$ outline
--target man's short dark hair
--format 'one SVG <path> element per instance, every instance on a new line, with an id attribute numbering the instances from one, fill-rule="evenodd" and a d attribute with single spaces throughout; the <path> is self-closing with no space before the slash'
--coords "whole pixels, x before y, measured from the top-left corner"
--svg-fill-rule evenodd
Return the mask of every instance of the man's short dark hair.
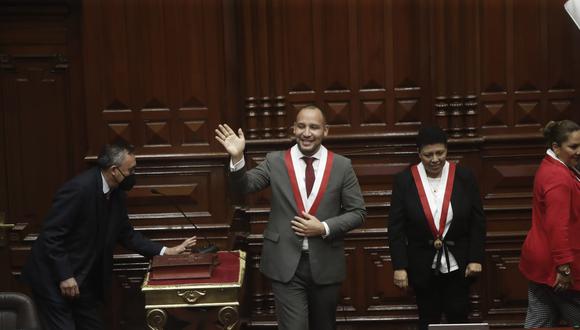
<path id="1" fill-rule="evenodd" d="M 314 104 L 307 104 L 298 109 L 298 110 L 296 113 L 296 118 L 300 112 L 304 110 L 318 110 L 322 115 L 324 124 L 325 126 L 327 124 L 326 119 L 326 113 L 319 107 Z"/>
<path id="2" fill-rule="evenodd" d="M 446 147 L 448 140 L 447 135 L 440 127 L 436 126 L 427 126 L 421 128 L 418 133 L 416 144 L 419 151 L 423 146 L 435 144 L 444 144 Z"/>
<path id="3" fill-rule="evenodd" d="M 133 145 L 123 142 L 116 142 L 114 143 L 105 145 L 98 156 L 97 161 L 98 166 L 102 169 L 106 169 L 113 165 L 117 166 L 121 166 L 127 154 L 133 154 L 135 149 Z"/>

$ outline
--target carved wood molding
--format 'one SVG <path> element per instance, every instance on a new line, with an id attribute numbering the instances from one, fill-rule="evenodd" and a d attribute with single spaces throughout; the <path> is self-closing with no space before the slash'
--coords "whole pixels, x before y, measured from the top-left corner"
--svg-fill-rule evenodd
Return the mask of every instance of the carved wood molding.
<path id="1" fill-rule="evenodd" d="M 34 0 L 19 0 L 21 1 L 16 1 L 0 4 L 0 20 L 5 19 L 5 17 L 15 18 L 16 17 L 27 17 L 33 16 L 40 17 L 63 18 L 67 17 L 71 12 L 70 3 L 74 0 L 66 0 L 58 2 L 48 3 L 44 3 Z"/>
<path id="2" fill-rule="evenodd" d="M 26 55 L 22 55 L 0 54 L 0 70 L 10 72 L 16 71 L 16 61 L 25 61 L 29 60 L 44 61 L 52 63 L 52 67 L 51 72 L 55 73 L 59 73 L 69 69 L 69 61 L 68 57 L 62 54 L 48 54 Z"/>
<path id="3" fill-rule="evenodd" d="M 281 139 L 286 138 L 290 124 L 286 120 L 286 104 L 284 95 L 276 96 L 250 96 L 246 98 L 245 107 L 245 125 L 249 140 L 266 139 Z"/>

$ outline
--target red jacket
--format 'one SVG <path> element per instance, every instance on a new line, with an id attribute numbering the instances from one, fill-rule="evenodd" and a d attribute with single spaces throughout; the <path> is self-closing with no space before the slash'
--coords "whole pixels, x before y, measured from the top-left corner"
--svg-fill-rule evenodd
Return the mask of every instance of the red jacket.
<path id="1" fill-rule="evenodd" d="M 572 171 L 563 164 L 547 154 L 536 173 L 534 182 L 533 195 L 532 225 L 523 245 L 519 267 L 523 275 L 531 281 L 552 286 L 555 282 L 557 266 L 570 263 L 574 284 L 571 289 L 580 291 L 580 183 Z"/>

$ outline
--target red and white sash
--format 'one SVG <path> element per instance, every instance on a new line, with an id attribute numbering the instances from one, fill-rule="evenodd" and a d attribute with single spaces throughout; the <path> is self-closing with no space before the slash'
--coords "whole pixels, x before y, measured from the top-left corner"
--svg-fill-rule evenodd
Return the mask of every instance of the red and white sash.
<path id="1" fill-rule="evenodd" d="M 449 162 L 449 169 L 446 177 L 441 177 L 445 182 L 442 181 L 442 184 L 445 184 L 445 191 L 442 205 L 431 205 L 427 194 L 425 185 L 428 185 L 428 181 L 424 183 L 419 172 L 418 165 L 411 166 L 411 170 L 421 203 L 423 209 L 429 226 L 433 235 L 434 239 L 443 239 L 450 203 L 451 194 L 452 194 L 456 165 L 453 163 Z M 435 209 L 440 209 L 439 229 L 437 228 L 433 214 Z M 431 203 L 435 203 L 435 199 L 433 199 Z"/>
<path id="2" fill-rule="evenodd" d="M 300 168 L 297 163 L 295 165 L 291 155 L 291 149 L 288 149 L 285 153 L 285 163 L 288 173 L 294 198 L 297 206 L 297 215 L 301 216 L 303 211 L 305 211 L 311 215 L 315 215 L 322 198 L 326 190 L 332 167 L 333 164 L 334 154 L 329 151 L 320 158 L 318 167 L 316 173 L 315 182 L 310 195 L 307 198 L 305 189 L 300 190 L 298 183 L 295 169 Z M 304 206 L 309 204 L 311 205 L 308 209 Z M 313 203 L 308 203 L 310 201 Z"/>

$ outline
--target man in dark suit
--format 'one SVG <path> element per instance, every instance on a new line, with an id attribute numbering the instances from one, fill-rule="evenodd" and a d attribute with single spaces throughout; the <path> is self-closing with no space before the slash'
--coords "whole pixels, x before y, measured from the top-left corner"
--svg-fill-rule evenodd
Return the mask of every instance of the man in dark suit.
<path id="1" fill-rule="evenodd" d="M 328 151 L 322 144 L 322 140 L 329 133 L 322 110 L 309 105 L 298 112 L 293 128 L 296 145 L 287 150 L 268 153 L 264 162 L 250 170 L 246 170 L 243 156 L 245 141 L 241 128 L 237 134 L 227 125 L 220 125 L 216 132 L 216 138 L 225 148 L 231 156 L 230 169 L 230 178 L 235 189 L 244 193 L 255 192 L 271 186 L 272 194 L 269 221 L 265 230 L 260 267 L 262 273 L 272 280 L 279 329 L 314 330 L 335 329 L 337 299 L 341 282 L 345 276 L 344 236 L 349 231 L 363 224 L 366 213 L 360 188 L 349 159 Z"/>
<path id="2" fill-rule="evenodd" d="M 485 219 L 477 183 L 471 171 L 446 161 L 447 151 L 447 135 L 438 127 L 428 127 L 420 129 L 417 140 L 420 163 L 398 174 L 395 178 L 388 222 L 388 231 L 394 274 L 394 284 L 401 288 L 407 288 L 409 282 L 415 291 L 419 313 L 419 325 L 421 330 L 427 329 L 428 324 L 441 322 L 441 314 L 445 314 L 448 323 L 464 323 L 468 321 L 469 302 L 468 298 L 470 278 L 481 272 L 484 257 Z"/>
<path id="3" fill-rule="evenodd" d="M 105 290 L 110 284 L 112 272 L 112 259 L 116 242 L 149 258 L 161 254 L 173 255 L 183 252 L 197 241 L 194 237 L 189 238 L 179 245 L 167 248 L 156 242 L 151 241 L 135 231 L 129 221 L 126 205 L 126 191 L 130 190 L 135 183 L 135 173 L 136 161 L 132 146 L 118 144 L 105 146 L 98 158 L 98 166 L 84 172 L 64 184 L 55 196 L 52 207 L 44 222 L 41 233 L 33 245 L 31 254 L 23 270 L 23 279 L 30 284 L 44 330 L 105 329 L 99 310 Z"/>

